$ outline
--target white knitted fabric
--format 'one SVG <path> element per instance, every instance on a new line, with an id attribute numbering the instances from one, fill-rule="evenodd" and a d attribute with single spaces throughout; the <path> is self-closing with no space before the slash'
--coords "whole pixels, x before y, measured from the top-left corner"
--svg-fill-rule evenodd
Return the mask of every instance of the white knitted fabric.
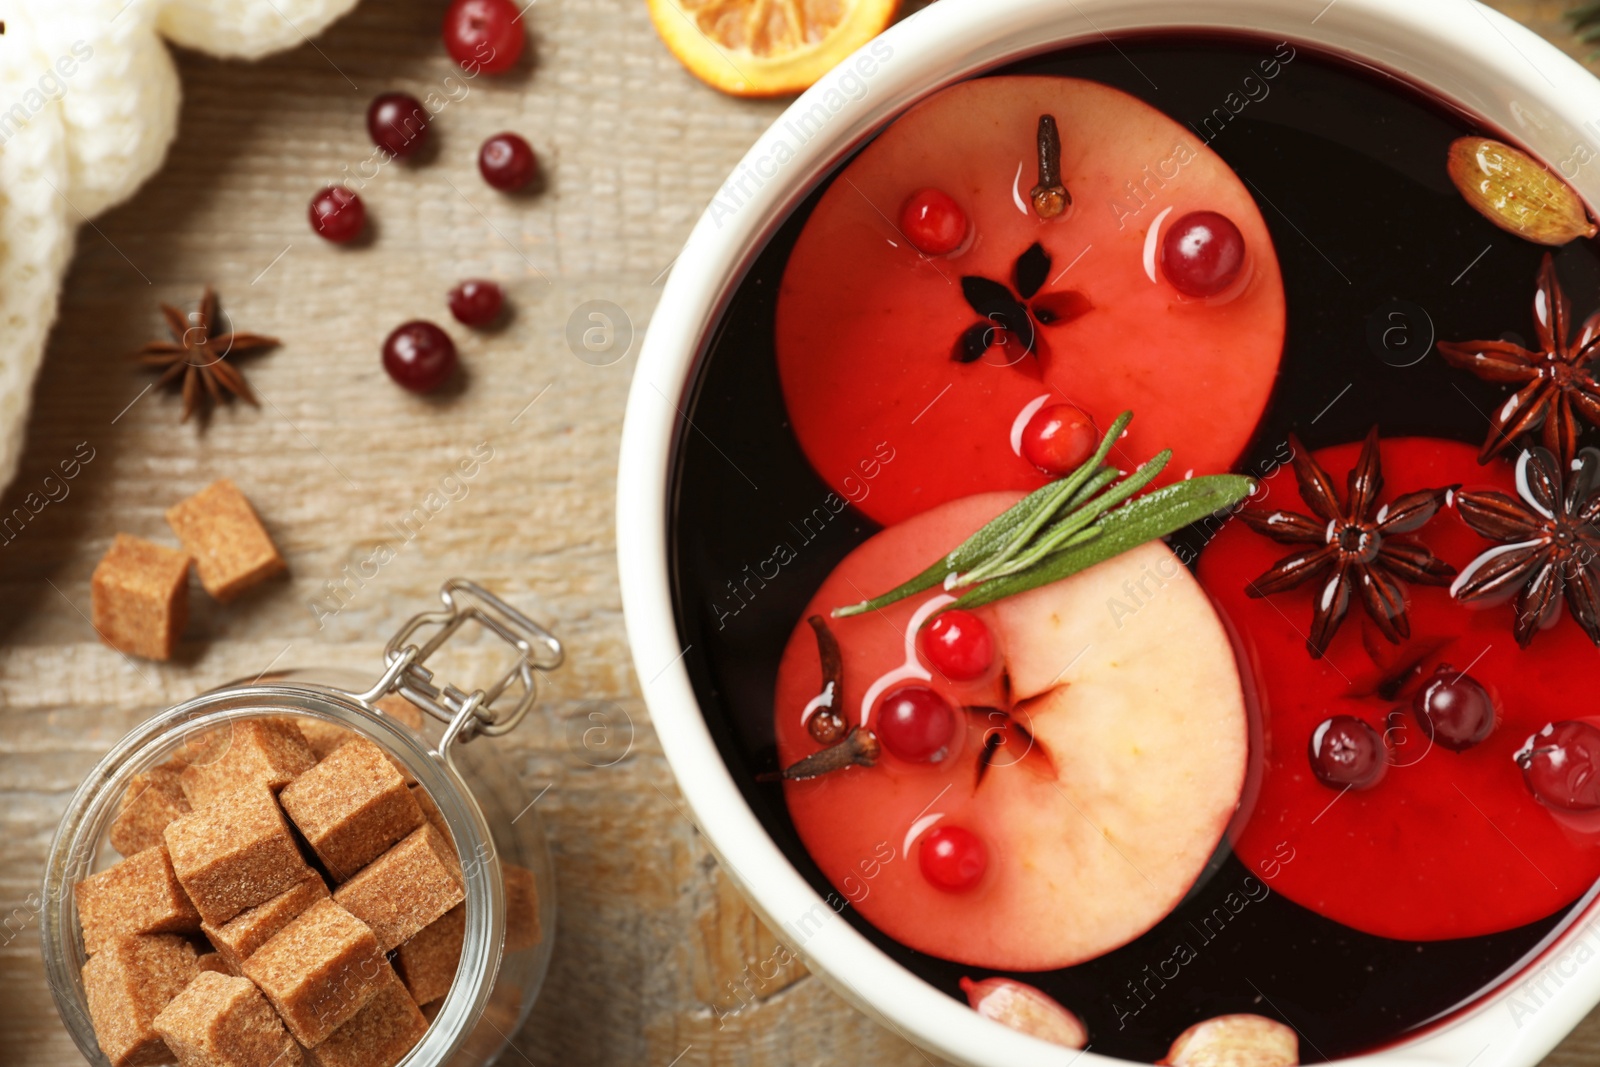
<path id="1" fill-rule="evenodd" d="M 300 44 L 352 8 L 357 0 L 22 0 L 0 7 L 5 32 L 0 37 L 0 490 L 14 477 L 32 387 L 58 303 L 59 290 L 77 226 L 129 197 L 160 165 L 176 131 L 180 93 L 176 71 L 161 36 L 191 48 L 222 56 L 253 58 Z"/>

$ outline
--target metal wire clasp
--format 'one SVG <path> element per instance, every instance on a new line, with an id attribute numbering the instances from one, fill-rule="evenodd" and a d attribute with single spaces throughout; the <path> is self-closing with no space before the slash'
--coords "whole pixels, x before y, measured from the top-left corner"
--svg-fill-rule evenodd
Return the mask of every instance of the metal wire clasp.
<path id="1" fill-rule="evenodd" d="M 385 646 L 385 674 L 361 699 L 371 702 L 395 691 L 447 725 L 439 747 L 445 753 L 454 741 L 466 742 L 479 735 L 500 736 L 517 727 L 537 700 L 535 671 L 548 671 L 560 666 L 565 656 L 562 644 L 553 634 L 471 580 L 452 578 L 444 583 L 439 593 L 445 610 L 420 613 L 407 621 Z M 492 687 L 465 692 L 450 683 L 435 683 L 433 672 L 423 665 L 463 624 L 474 620 L 520 653 L 508 671 Z M 497 711 L 494 705 L 513 683 L 520 683 L 520 694 L 509 710 Z M 429 626 L 438 628 L 420 647 L 409 642 L 413 635 Z"/>

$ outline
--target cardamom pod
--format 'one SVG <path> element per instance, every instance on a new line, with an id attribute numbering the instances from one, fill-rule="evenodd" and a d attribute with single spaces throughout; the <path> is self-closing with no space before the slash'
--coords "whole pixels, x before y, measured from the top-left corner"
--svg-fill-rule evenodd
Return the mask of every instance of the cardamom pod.
<path id="1" fill-rule="evenodd" d="M 1584 205 L 1573 189 L 1543 165 L 1520 150 L 1499 141 L 1480 137 L 1462 137 L 1451 143 L 1446 164 L 1452 181 L 1469 204 L 1495 225 L 1526 240 L 1549 246 L 1561 246 L 1578 237 L 1594 237 L 1598 229 L 1590 220 Z"/>

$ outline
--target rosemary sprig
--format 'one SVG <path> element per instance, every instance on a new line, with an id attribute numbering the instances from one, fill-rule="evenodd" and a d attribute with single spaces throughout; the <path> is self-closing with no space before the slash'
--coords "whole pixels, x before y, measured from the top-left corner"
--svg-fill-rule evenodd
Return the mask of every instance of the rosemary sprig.
<path id="1" fill-rule="evenodd" d="M 1235 504 L 1253 492 L 1254 480 L 1241 475 L 1214 475 L 1191 479 L 1134 497 L 1160 474 L 1173 454 L 1165 449 L 1126 477 L 1103 462 L 1130 422 L 1133 414 L 1126 411 L 1114 421 L 1094 454 L 1074 472 L 1033 492 L 976 532 L 948 555 L 908 581 L 873 599 L 833 610 L 833 617 L 847 617 L 875 610 L 942 584 L 948 591 L 964 590 L 953 607 L 974 607 L 1057 581 Z"/>

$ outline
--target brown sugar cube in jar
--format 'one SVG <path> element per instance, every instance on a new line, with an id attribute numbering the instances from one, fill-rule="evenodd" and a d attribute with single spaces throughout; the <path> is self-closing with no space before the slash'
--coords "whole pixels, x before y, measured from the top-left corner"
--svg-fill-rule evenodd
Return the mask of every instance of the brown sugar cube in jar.
<path id="1" fill-rule="evenodd" d="M 291 921 L 319 900 L 329 897 L 329 893 L 321 877 L 313 873 L 311 877 L 265 902 L 247 909 L 220 927 L 202 923 L 202 930 L 215 948 L 234 968 L 238 968 L 252 954 Z"/>
<path id="2" fill-rule="evenodd" d="M 199 929 L 201 917 L 177 878 L 167 848 L 158 845 L 139 852 L 84 880 L 75 887 L 76 906 L 86 951 L 93 955 L 117 937 L 135 934 L 193 932 Z"/>
<path id="3" fill-rule="evenodd" d="M 297 721 L 297 725 L 315 757 L 319 761 L 324 759 L 345 742 L 358 735 L 349 729 L 319 719 L 303 718 Z"/>
<path id="4" fill-rule="evenodd" d="M 319 901 L 287 925 L 245 961 L 242 970 L 264 993 L 298 1042 L 313 1049 L 361 1010 L 383 985 L 384 973 L 391 970 L 371 929 L 331 899 Z"/>
<path id="5" fill-rule="evenodd" d="M 421 1040 L 429 1024 L 391 967 L 385 964 L 379 990 L 359 1012 L 314 1049 L 313 1057 L 318 1067 L 394 1067 Z"/>
<path id="6" fill-rule="evenodd" d="M 182 1067 L 295 1067 L 305 1061 L 302 1052 L 262 993 L 246 978 L 206 972 L 195 977 L 154 1019 L 153 1026 Z"/>
<path id="7" fill-rule="evenodd" d="M 426 1005 L 443 998 L 450 988 L 458 967 L 464 941 L 465 905 L 459 904 L 404 943 L 398 948 L 398 960 L 407 989 L 416 1004 Z"/>
<path id="8" fill-rule="evenodd" d="M 375 701 L 374 706 L 386 714 L 397 719 L 412 729 L 419 732 L 422 730 L 424 715 L 422 709 L 403 696 L 397 693 L 391 693 Z"/>
<path id="9" fill-rule="evenodd" d="M 199 809 L 253 783 L 264 785 L 275 792 L 315 765 L 317 760 L 305 738 L 293 721 L 284 718 L 240 720 L 215 732 L 219 735 L 207 745 L 205 761 L 192 761 L 181 773 L 180 782 L 192 808 Z"/>
<path id="10" fill-rule="evenodd" d="M 198 969 L 202 972 L 213 972 L 228 975 L 236 974 L 237 970 L 220 952 L 212 951 L 200 954 L 197 961 Z"/>
<path id="11" fill-rule="evenodd" d="M 156 660 L 170 660 L 188 620 L 188 570 L 191 558 L 185 553 L 125 534 L 117 534 L 110 549 L 97 565 L 91 579 L 92 624 L 104 643 L 122 652 Z"/>
<path id="12" fill-rule="evenodd" d="M 202 585 L 215 600 L 226 603 L 254 585 L 283 572 L 287 566 L 247 498 L 230 479 L 222 479 L 167 510 L 165 518 L 193 558 Z"/>
<path id="13" fill-rule="evenodd" d="M 112 1067 L 141 1067 L 172 1062 L 169 1050 L 151 1025 L 156 1016 L 198 973 L 195 949 L 184 938 L 174 935 L 137 935 L 118 939 L 88 960 L 81 973 L 91 1021 L 100 1047 Z"/>
<path id="14" fill-rule="evenodd" d="M 424 822 L 422 811 L 386 754 L 373 742 L 359 737 L 348 740 L 282 790 L 279 802 L 336 880 L 347 880 Z"/>
<path id="15" fill-rule="evenodd" d="M 515 952 L 536 946 L 541 938 L 537 889 L 533 871 L 513 865 L 502 863 L 502 873 L 506 913 L 505 952 Z"/>
<path id="16" fill-rule="evenodd" d="M 257 783 L 173 821 L 164 831 L 174 873 L 205 922 L 219 927 L 246 909 L 262 903 L 313 877 L 269 788 Z"/>
<path id="17" fill-rule="evenodd" d="M 163 843 L 163 831 L 169 823 L 191 809 L 181 787 L 179 770 L 158 766 L 131 778 L 109 833 L 110 843 L 125 857 Z"/>
<path id="18" fill-rule="evenodd" d="M 453 843 L 453 839 L 441 812 L 431 795 L 419 784 L 411 786 L 411 792 L 426 820 L 438 830 L 447 840 Z"/>
<path id="19" fill-rule="evenodd" d="M 459 863 L 451 846 L 433 826 L 425 823 L 337 889 L 333 898 L 371 928 L 386 952 L 397 947 L 465 899 Z"/>

